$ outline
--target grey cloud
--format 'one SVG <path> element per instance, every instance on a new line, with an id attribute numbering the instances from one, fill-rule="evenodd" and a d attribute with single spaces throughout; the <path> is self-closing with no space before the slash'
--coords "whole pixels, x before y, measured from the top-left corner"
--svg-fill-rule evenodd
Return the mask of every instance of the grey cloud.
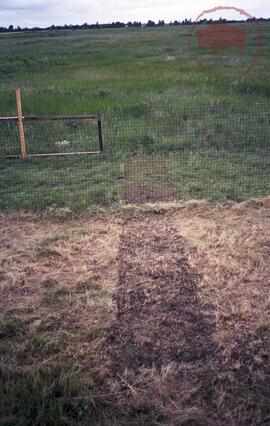
<path id="1" fill-rule="evenodd" d="M 0 0 L 0 26 L 10 24 L 25 26 L 46 26 L 54 24 L 77 24 L 85 22 L 91 23 L 100 22 L 109 22 L 117 20 L 125 21 L 132 20 L 140 20 L 144 22 L 151 18 L 155 20 L 162 19 L 169 21 L 175 19 L 179 19 L 190 18 L 195 19 L 206 7 L 210 8 L 217 5 L 216 0 L 175 0 L 69 0 Z M 261 0 L 257 3 L 252 0 L 238 0 L 237 6 L 245 9 L 253 15 L 258 17 L 263 16 L 267 17 L 269 10 L 268 0 Z M 227 0 L 227 5 L 234 4 L 234 0 Z"/>
<path id="2" fill-rule="evenodd" d="M 50 0 L 0 0 L 0 12 L 3 11 L 19 11 L 25 11 L 23 10 L 32 11 L 42 11 L 48 9 L 55 3 Z"/>

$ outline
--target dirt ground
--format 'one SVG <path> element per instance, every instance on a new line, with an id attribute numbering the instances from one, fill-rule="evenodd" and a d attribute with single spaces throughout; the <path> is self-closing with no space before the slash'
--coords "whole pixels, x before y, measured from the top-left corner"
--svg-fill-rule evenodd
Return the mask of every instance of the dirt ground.
<path id="1" fill-rule="evenodd" d="M 197 201 L 179 204 L 150 204 L 138 207 L 130 206 L 118 211 L 85 216 L 74 219 L 50 212 L 42 217 L 24 213 L 0 215 L 1 248 L 0 259 L 0 375 L 3 403 L 0 407 L 1 425 L 16 424 L 23 419 L 23 424 L 62 424 L 135 425 L 268 425 L 270 420 L 270 295 L 270 198 L 237 204 L 215 205 Z M 30 402 L 30 396 L 38 391 L 43 395 L 42 401 Z M 17 391 L 25 388 L 22 378 L 29 385 L 28 394 Z M 43 377 L 53 371 L 50 384 Z M 35 404 L 32 410 L 24 410 L 26 404 Z M 45 398 L 48 410 L 40 410 Z M 70 411 L 64 415 L 67 399 Z"/>
<path id="2" fill-rule="evenodd" d="M 178 200 L 180 195 L 170 178 L 164 157 L 157 155 L 150 156 L 139 155 L 135 156 L 130 156 L 126 158 L 125 167 L 125 180 L 124 199 L 126 203 L 147 203 L 151 202 L 153 203 L 161 201 L 171 201 Z"/>
<path id="3" fill-rule="evenodd" d="M 196 361 L 204 364 L 207 357 L 212 355 L 214 351 L 212 338 L 214 321 L 212 306 L 203 303 L 198 294 L 198 277 L 190 267 L 188 260 L 188 252 L 187 243 L 170 223 L 169 217 L 146 213 L 127 219 L 123 225 L 118 256 L 119 268 L 118 290 L 115 298 L 117 306 L 117 323 L 119 339 L 117 343 L 117 350 L 121 348 L 120 353 L 125 355 L 137 368 L 144 366 L 160 368 L 172 362 L 184 363 L 184 371 L 188 364 Z"/>

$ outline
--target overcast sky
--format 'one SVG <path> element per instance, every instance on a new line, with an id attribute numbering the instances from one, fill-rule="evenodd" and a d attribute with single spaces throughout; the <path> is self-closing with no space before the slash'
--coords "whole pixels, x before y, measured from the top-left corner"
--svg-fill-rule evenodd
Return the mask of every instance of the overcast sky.
<path id="1" fill-rule="evenodd" d="M 222 0 L 222 4 L 219 0 L 106 0 L 0 0 L 0 26 L 6 26 L 12 24 L 16 26 L 46 26 L 54 24 L 81 24 L 85 22 L 92 23 L 98 22 L 103 23 L 119 20 L 124 22 L 138 20 L 145 22 L 149 19 L 155 20 L 164 19 L 165 21 L 176 20 L 182 20 L 186 18 L 191 18 L 195 20 L 199 14 L 203 11 L 220 5 L 233 6 L 243 9 L 253 16 L 258 17 L 270 17 L 270 0 Z M 240 17 L 235 14 L 222 14 L 219 12 L 217 17 Z"/>

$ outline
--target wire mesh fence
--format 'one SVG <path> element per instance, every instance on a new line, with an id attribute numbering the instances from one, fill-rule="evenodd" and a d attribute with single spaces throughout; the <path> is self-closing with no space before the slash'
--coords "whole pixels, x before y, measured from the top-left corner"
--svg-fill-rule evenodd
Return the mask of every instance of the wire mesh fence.
<path id="1" fill-rule="evenodd" d="M 172 91 L 168 89 L 157 94 L 96 91 L 46 91 L 36 94 L 32 91 L 22 90 L 23 116 L 67 116 L 65 120 L 23 120 L 27 152 L 27 159 L 7 157 L 20 154 L 20 144 L 18 136 L 18 124 L 16 120 L 0 122 L 0 156 L 1 192 L 0 205 L 2 209 L 11 208 L 42 209 L 52 206 L 76 209 L 87 209 L 97 205 L 108 206 L 120 203 L 137 203 L 200 198 L 215 200 L 238 200 L 270 194 L 270 103 L 268 98 L 254 95 L 239 95 L 234 97 L 232 93 L 224 94 L 195 89 Z M 16 104 L 13 91 L 2 94 L 0 114 L 16 116 Z M 100 152 L 100 135 L 96 120 L 76 119 L 75 115 L 101 115 L 104 151 Z M 63 155 L 63 154 L 96 152 L 96 155 Z M 52 157 L 33 157 L 37 154 L 60 154 Z"/>

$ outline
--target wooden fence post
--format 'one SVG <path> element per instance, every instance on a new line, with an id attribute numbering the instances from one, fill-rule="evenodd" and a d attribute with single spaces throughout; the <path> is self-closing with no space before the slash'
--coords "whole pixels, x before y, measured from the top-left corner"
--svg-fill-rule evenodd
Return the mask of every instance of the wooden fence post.
<path id="1" fill-rule="evenodd" d="M 16 88 L 16 93 L 17 109 L 18 121 L 19 137 L 20 141 L 22 158 L 25 159 L 26 159 L 26 147 L 24 129 L 23 122 L 22 109 L 21 100 L 20 89 L 18 88 Z"/>

